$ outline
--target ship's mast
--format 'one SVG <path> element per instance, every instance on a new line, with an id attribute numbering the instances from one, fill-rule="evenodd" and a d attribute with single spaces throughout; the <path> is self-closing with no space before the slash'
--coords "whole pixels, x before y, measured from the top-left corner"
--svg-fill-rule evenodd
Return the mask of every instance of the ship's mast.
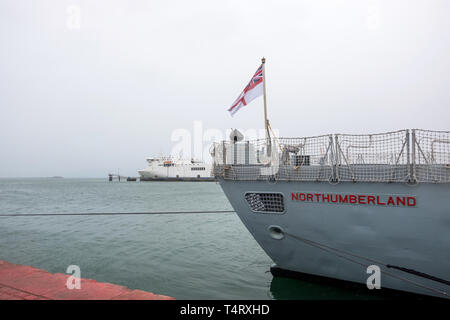
<path id="1" fill-rule="evenodd" d="M 265 133 L 267 146 L 266 154 L 269 156 L 271 152 L 271 145 L 269 127 L 269 121 L 267 115 L 267 110 L 266 91 L 266 87 L 265 66 L 265 60 L 264 56 L 261 60 L 262 61 L 262 65 L 263 85 L 264 107 L 264 121 Z"/>

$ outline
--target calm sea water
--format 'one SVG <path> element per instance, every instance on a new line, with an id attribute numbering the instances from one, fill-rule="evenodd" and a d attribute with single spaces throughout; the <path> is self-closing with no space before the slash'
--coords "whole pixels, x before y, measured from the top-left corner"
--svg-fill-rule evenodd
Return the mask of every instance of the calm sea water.
<path id="1" fill-rule="evenodd" d="M 82 277 L 171 296 L 180 299 L 365 299 L 374 297 L 363 291 L 320 285 L 293 279 L 273 278 L 269 271 L 272 261 L 257 244 L 234 213 L 155 215 L 20 217 L 0 217 L 0 259 L 45 269 L 53 273 L 64 273 L 69 265 L 80 265 Z M 46 179 L 0 179 L 0 213 L 66 213 L 219 210 L 232 210 L 219 185 L 213 182 L 198 183 L 186 182 L 109 182 L 105 179 Z"/>

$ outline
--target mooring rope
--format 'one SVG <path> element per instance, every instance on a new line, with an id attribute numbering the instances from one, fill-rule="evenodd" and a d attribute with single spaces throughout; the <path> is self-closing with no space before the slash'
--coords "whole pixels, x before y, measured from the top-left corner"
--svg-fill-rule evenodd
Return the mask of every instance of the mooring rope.
<path id="1" fill-rule="evenodd" d="M 153 215 L 176 214 L 193 214 L 216 213 L 234 213 L 234 210 L 210 210 L 206 211 L 168 211 L 146 212 L 108 212 L 102 213 L 98 212 L 96 213 L 92 212 L 92 213 L 87 212 L 81 213 L 28 213 L 30 214 L 22 213 L 0 214 L 0 217 L 25 217 L 48 216 L 101 216 L 124 215 Z"/>

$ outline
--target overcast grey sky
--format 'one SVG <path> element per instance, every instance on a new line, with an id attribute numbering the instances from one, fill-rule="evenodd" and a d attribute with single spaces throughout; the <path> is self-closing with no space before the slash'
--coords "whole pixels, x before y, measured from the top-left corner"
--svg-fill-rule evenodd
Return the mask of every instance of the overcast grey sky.
<path id="1" fill-rule="evenodd" d="M 261 56 L 267 57 L 266 69 L 269 118 L 281 136 L 305 136 L 329 133 L 372 133 L 408 128 L 450 130 L 450 1 L 390 0 L 231 1 L 193 0 L 189 1 L 113 0 L 1 0 L 0 9 L 0 177 L 54 176 L 79 177 L 101 177 L 118 168 L 126 175 L 137 175 L 137 170 L 145 167 L 145 157 L 171 152 L 171 134 L 180 127 L 191 131 L 195 120 L 202 121 L 203 129 L 263 128 L 262 97 L 255 100 L 232 118 L 226 110 L 240 93 L 259 65 Z"/>

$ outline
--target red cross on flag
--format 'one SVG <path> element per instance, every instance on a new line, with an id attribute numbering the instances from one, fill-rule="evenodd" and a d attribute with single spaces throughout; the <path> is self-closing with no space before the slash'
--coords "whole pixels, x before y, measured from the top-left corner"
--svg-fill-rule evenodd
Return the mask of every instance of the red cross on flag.
<path id="1" fill-rule="evenodd" d="M 228 110 L 232 116 L 241 108 L 249 103 L 256 98 L 262 95 L 264 91 L 263 88 L 263 65 L 261 65 L 256 72 L 248 84 L 243 91 Z"/>

